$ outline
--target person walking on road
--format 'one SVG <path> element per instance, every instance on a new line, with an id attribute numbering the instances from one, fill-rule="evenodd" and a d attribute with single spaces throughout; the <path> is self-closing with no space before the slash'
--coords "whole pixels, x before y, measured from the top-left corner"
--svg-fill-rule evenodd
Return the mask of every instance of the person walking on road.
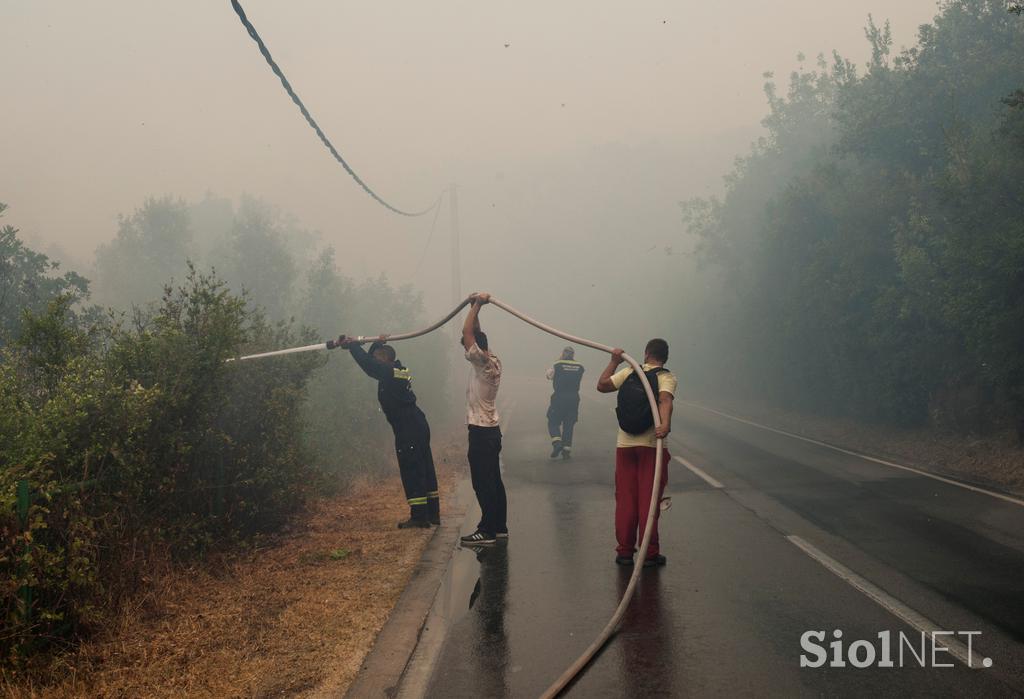
<path id="1" fill-rule="evenodd" d="M 507 498 L 500 471 L 501 432 L 495 402 L 500 383 L 502 368 L 499 358 L 490 350 L 487 335 L 480 329 L 479 314 L 482 306 L 489 302 L 490 294 L 478 293 L 472 296 L 472 303 L 464 324 L 461 342 L 472 368 L 467 387 L 468 457 L 472 484 L 481 510 L 481 519 L 474 533 L 461 537 L 463 543 L 480 545 L 493 544 L 499 538 L 507 537 Z"/>
<path id="2" fill-rule="evenodd" d="M 357 340 L 342 335 L 336 342 L 329 344 L 329 348 L 338 347 L 346 348 L 363 371 L 378 382 L 378 401 L 394 433 L 396 451 L 401 479 L 410 511 L 409 519 L 398 523 L 398 528 L 427 528 L 440 524 L 440 511 L 437 479 L 430 444 L 430 428 L 424 413 L 419 408 L 412 387 L 411 372 L 398 361 L 394 348 L 381 342 L 372 343 L 368 353 Z"/>
<path id="3" fill-rule="evenodd" d="M 548 429 L 552 446 L 550 458 L 554 459 L 561 455 L 564 460 L 571 458 L 574 427 L 578 417 L 580 383 L 585 370 L 582 364 L 574 360 L 574 347 L 568 346 L 563 349 L 561 356 L 547 372 L 547 378 L 552 381 L 553 391 L 547 413 Z"/>
<path id="4" fill-rule="evenodd" d="M 619 424 L 616 453 L 615 486 L 615 524 L 617 544 L 616 565 L 633 566 L 637 542 L 643 538 L 654 482 L 657 438 L 666 438 L 670 431 L 674 397 L 677 387 L 677 377 L 664 366 L 668 358 L 668 343 L 658 337 L 647 342 L 642 368 L 657 397 L 661 425 L 656 428 L 647 395 L 642 383 L 631 367 L 616 371 L 623 360 L 623 349 L 613 349 L 611 360 L 598 379 L 597 390 L 603 393 L 618 392 L 616 412 Z M 651 536 L 644 566 L 665 565 L 666 557 L 660 554 L 658 528 L 660 510 L 656 509 Z M 667 482 L 668 449 L 662 449 L 663 467 L 658 492 L 659 502 Z"/>

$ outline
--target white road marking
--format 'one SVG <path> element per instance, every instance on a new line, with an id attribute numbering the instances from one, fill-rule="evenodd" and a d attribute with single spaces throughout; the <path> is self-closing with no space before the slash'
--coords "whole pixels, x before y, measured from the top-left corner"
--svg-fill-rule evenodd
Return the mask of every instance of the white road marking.
<path id="1" fill-rule="evenodd" d="M 724 485 L 719 481 L 711 476 L 701 469 L 679 456 L 675 456 L 674 458 L 688 469 L 707 483 L 713 488 L 719 489 L 723 489 Z M 611 408 L 612 413 L 615 413 L 615 408 Z"/>
<path id="2" fill-rule="evenodd" d="M 688 469 L 707 483 L 713 488 L 719 489 L 723 489 L 724 485 L 719 481 L 711 476 L 701 469 L 679 456 L 675 456 L 674 458 Z M 614 415 L 616 410 L 613 406 L 610 410 Z"/>
<path id="3" fill-rule="evenodd" d="M 680 456 L 675 456 L 674 458 L 692 472 L 703 480 L 713 488 L 720 489 L 724 488 L 723 484 L 699 468 Z"/>
<path id="4" fill-rule="evenodd" d="M 774 428 L 694 403 L 682 401 L 677 401 L 687 405 L 708 412 L 745 424 L 823 447 L 868 461 L 906 471 L 981 494 L 987 495 L 1019 506 L 1024 506 L 1024 500 L 1001 493 L 972 485 L 915 468 L 870 456 L 780 429 Z"/>
<path id="5" fill-rule="evenodd" d="M 934 644 L 945 648 L 968 668 L 981 670 L 987 658 L 975 647 L 969 648 L 951 636 L 933 636 L 934 632 L 948 631 L 909 607 L 798 536 L 788 534 L 787 539 L 834 574 L 871 599 L 895 616 L 933 640 Z"/>

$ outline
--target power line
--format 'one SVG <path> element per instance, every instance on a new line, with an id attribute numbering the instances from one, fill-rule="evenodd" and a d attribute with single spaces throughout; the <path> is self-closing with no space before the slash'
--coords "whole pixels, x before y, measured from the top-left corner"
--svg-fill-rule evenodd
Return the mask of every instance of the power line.
<path id="1" fill-rule="evenodd" d="M 274 73 L 278 76 L 283 87 L 319 138 L 336 160 L 366 193 L 383 206 L 394 213 L 405 216 L 421 216 L 433 210 L 440 202 L 440 197 L 429 207 L 420 211 L 410 212 L 399 209 L 385 201 L 362 180 L 336 149 L 319 126 L 296 93 L 283 73 L 272 57 L 269 51 L 253 25 L 248 19 L 238 0 L 231 0 L 232 7 L 250 36 L 257 44 L 261 53 Z"/>

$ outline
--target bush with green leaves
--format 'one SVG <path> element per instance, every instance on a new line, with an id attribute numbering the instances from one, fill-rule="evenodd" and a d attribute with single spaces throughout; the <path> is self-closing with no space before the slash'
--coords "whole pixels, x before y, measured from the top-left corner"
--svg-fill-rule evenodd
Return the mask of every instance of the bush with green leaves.
<path id="1" fill-rule="evenodd" d="M 84 307 L 91 283 L 73 272 L 58 276 L 54 262 L 22 245 L 13 226 L 0 229 L 0 581 L 4 619 L 0 652 L 15 662 L 50 640 L 66 641 L 102 622 L 106 613 L 137 588 L 155 554 L 188 560 L 216 547 L 231 548 L 279 527 L 309 495 L 335 492 L 360 474 L 380 474 L 391 461 L 390 432 L 378 409 L 375 386 L 343 351 L 295 354 L 256 361 L 226 361 L 239 355 L 314 343 L 344 332 L 365 334 L 419 326 L 422 304 L 410 287 L 395 288 L 383 277 L 357 283 L 340 274 L 331 249 L 308 261 L 313 238 L 268 204 L 245 197 L 237 212 L 229 201 L 209 197 L 195 206 L 169 197 L 148 199 L 133 215 L 121 218 L 117 237 L 96 252 L 97 291 L 102 301 L 116 308 L 104 315 L 95 307 Z M 400 346 L 401 357 L 414 367 L 421 403 L 432 417 L 451 413 L 445 402 L 446 365 L 439 335 Z M 228 282 L 213 273 L 203 275 L 185 256 L 195 251 L 225 270 Z M 177 274 L 185 280 L 158 293 L 160 281 Z M 18 494 L 20 485 L 28 488 L 30 507 Z"/>
<path id="2" fill-rule="evenodd" d="M 21 337 L 0 356 L 0 553 L 5 621 L 2 648 L 9 655 L 33 642 L 71 633 L 94 620 L 97 602 L 133 588 L 134 577 L 144 573 L 142 552 L 156 544 L 185 557 L 219 543 L 275 528 L 302 500 L 313 477 L 312 458 L 302 440 L 306 382 L 323 358 L 308 354 L 282 362 L 225 362 L 246 349 L 291 346 L 311 339 L 283 324 L 272 325 L 216 279 L 191 270 L 181 287 L 166 289 L 161 303 L 151 311 L 87 326 L 72 311 L 70 297 L 58 297 L 43 313 L 24 313 Z M 32 497 L 26 524 L 18 518 L 17 490 L 21 481 L 27 482 Z M 31 589 L 31 607 L 25 609 L 25 589 Z"/>

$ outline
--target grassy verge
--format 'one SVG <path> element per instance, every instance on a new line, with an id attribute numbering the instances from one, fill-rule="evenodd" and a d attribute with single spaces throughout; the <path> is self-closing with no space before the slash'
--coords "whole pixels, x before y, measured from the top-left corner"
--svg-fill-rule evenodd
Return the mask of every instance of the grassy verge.
<path id="1" fill-rule="evenodd" d="M 70 654 L 57 658 L 47 672 L 27 679 L 6 677 L 2 687 L 7 697 L 61 699 L 68 697 L 214 697 L 307 696 L 325 683 L 334 688 L 348 686 L 410 576 L 433 530 L 398 530 L 394 524 L 408 515 L 396 469 L 384 480 L 361 480 L 343 495 L 319 501 L 261 547 L 189 569 L 171 571 L 152 580 L 105 630 Z M 452 492 L 461 446 L 453 442 L 437 452 L 442 507 Z"/>

